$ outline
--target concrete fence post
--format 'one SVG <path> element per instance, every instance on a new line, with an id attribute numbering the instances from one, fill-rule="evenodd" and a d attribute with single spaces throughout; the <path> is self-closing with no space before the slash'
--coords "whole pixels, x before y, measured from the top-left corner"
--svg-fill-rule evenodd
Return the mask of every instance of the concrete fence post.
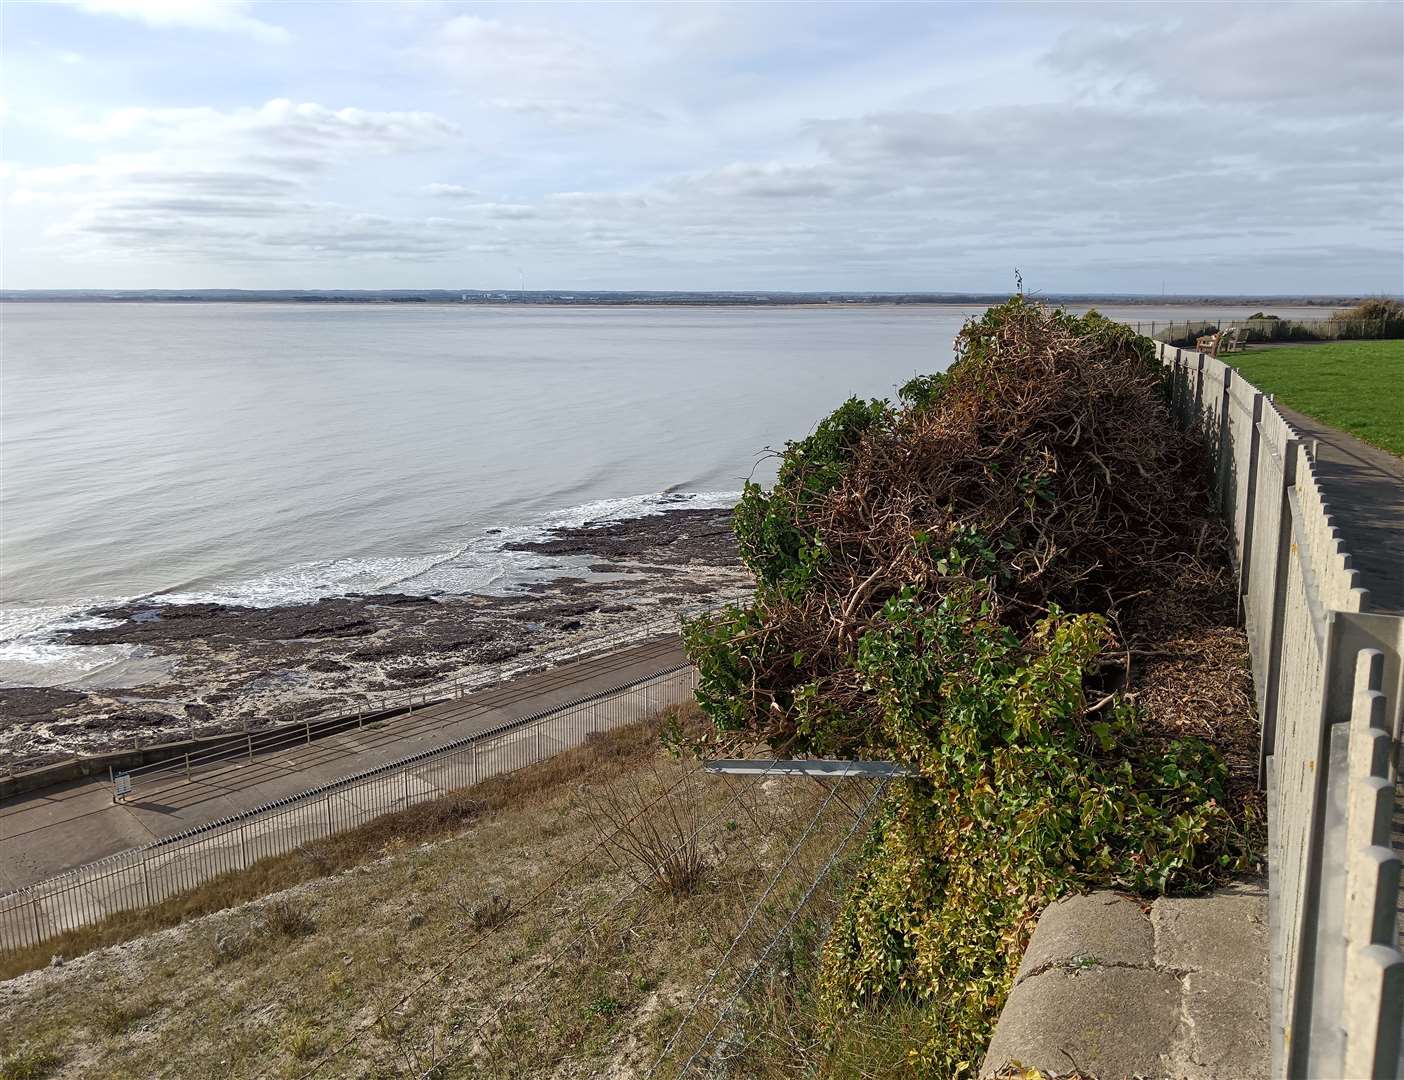
<path id="1" fill-rule="evenodd" d="M 1222 387 L 1218 416 L 1218 440 L 1216 476 L 1218 503 L 1221 512 L 1230 515 L 1234 509 L 1228 502 L 1231 495 L 1228 482 L 1233 454 L 1230 425 L 1231 391 L 1234 373 L 1232 368 L 1224 365 Z"/>
<path id="2" fill-rule="evenodd" d="M 1403 1034 L 1398 1018 L 1404 1009 L 1404 953 L 1384 945 L 1372 944 L 1358 949 L 1358 963 L 1362 973 L 1360 989 L 1364 995 L 1359 999 L 1360 1014 L 1349 1016 L 1351 1030 L 1347 1035 L 1341 1076 L 1367 1077 L 1385 1080 L 1398 1077 L 1401 1038 Z"/>
<path id="3" fill-rule="evenodd" d="M 1282 468 L 1278 499 L 1280 519 L 1273 564 L 1267 571 L 1271 576 L 1271 619 L 1263 645 L 1266 658 L 1259 777 L 1265 776 L 1265 758 L 1274 752 L 1280 691 L 1287 580 L 1291 560 L 1293 515 L 1290 493 L 1296 482 L 1298 440 L 1288 437 L 1282 448 Z"/>
<path id="4" fill-rule="evenodd" d="M 1193 420 L 1202 424 L 1203 395 L 1205 376 L 1206 358 L 1204 352 L 1196 352 L 1196 370 L 1193 405 Z"/>
<path id="5" fill-rule="evenodd" d="M 1241 622 L 1245 613 L 1244 606 L 1248 592 L 1251 571 L 1261 444 L 1260 424 L 1262 419 L 1263 395 L 1255 390 L 1252 401 L 1248 471 L 1242 542 L 1242 555 L 1239 568 L 1238 601 Z"/>

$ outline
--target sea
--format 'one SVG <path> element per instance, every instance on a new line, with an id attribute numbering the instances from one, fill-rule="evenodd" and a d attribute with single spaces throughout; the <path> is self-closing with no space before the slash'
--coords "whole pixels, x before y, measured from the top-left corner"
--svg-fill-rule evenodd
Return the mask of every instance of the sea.
<path id="1" fill-rule="evenodd" d="M 675 508 L 730 506 L 747 480 L 771 481 L 777 451 L 850 396 L 891 397 L 906 379 L 948 367 L 955 333 L 980 306 L 618 307 L 249 303 L 6 303 L 0 307 L 0 685 L 68 685 L 113 662 L 102 647 L 76 648 L 55 640 L 62 628 L 104 624 L 89 614 L 94 607 L 137 598 L 270 606 L 350 593 L 500 593 L 522 586 L 536 570 L 530 555 L 501 550 L 507 541 L 539 537 L 553 527 L 637 516 Z M 1247 315 L 1205 308 L 1100 308 L 1131 322 Z M 1321 309 L 1281 308 L 1278 314 L 1322 314 Z"/>

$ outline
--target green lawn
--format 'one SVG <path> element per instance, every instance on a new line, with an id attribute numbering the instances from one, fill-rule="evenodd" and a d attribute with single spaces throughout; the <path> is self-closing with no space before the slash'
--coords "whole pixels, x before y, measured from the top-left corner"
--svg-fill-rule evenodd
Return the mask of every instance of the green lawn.
<path id="1" fill-rule="evenodd" d="M 1273 394 L 1284 404 L 1397 455 L 1404 456 L 1404 340 L 1338 342 L 1298 347 L 1255 350 L 1225 359 L 1261 390 Z"/>

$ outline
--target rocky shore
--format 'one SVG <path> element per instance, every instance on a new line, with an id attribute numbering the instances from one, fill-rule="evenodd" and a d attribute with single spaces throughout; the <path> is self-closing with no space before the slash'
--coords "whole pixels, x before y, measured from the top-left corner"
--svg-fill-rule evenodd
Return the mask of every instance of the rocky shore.
<path id="1" fill-rule="evenodd" d="M 726 510 L 677 509 L 640 518 L 556 529 L 539 541 L 505 544 L 502 549 L 562 558 L 560 567 L 504 595 L 351 595 L 277 607 L 139 602 L 92 611 L 114 625 L 66 631 L 60 639 L 64 645 L 130 645 L 163 662 L 169 673 L 136 686 L 100 690 L 30 687 L 0 689 L 0 768 L 32 767 L 79 754 L 333 715 L 396 694 L 455 682 L 476 687 L 592 649 L 604 635 L 627 637 L 685 610 L 739 595 L 746 588 Z"/>

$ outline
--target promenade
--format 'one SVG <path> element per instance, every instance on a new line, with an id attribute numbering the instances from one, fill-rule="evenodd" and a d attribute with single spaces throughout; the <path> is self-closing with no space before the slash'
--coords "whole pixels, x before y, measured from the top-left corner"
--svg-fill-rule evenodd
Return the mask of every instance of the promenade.
<path id="1" fill-rule="evenodd" d="M 1330 502 L 1330 511 L 1370 595 L 1370 611 L 1404 615 L 1404 460 L 1274 401 L 1275 406 L 1302 437 L 1316 461 L 1318 478 Z"/>
<path id="2" fill-rule="evenodd" d="M 596 657 L 568 662 L 456 699 L 303 744 L 194 769 L 188 781 L 179 773 L 138 785 L 126 802 L 114 804 L 107 778 L 78 781 L 0 802 L 0 892 L 23 887 L 82 864 L 297 794 L 305 790 L 457 740 L 685 663 L 681 640 L 675 635 L 667 635 Z"/>

